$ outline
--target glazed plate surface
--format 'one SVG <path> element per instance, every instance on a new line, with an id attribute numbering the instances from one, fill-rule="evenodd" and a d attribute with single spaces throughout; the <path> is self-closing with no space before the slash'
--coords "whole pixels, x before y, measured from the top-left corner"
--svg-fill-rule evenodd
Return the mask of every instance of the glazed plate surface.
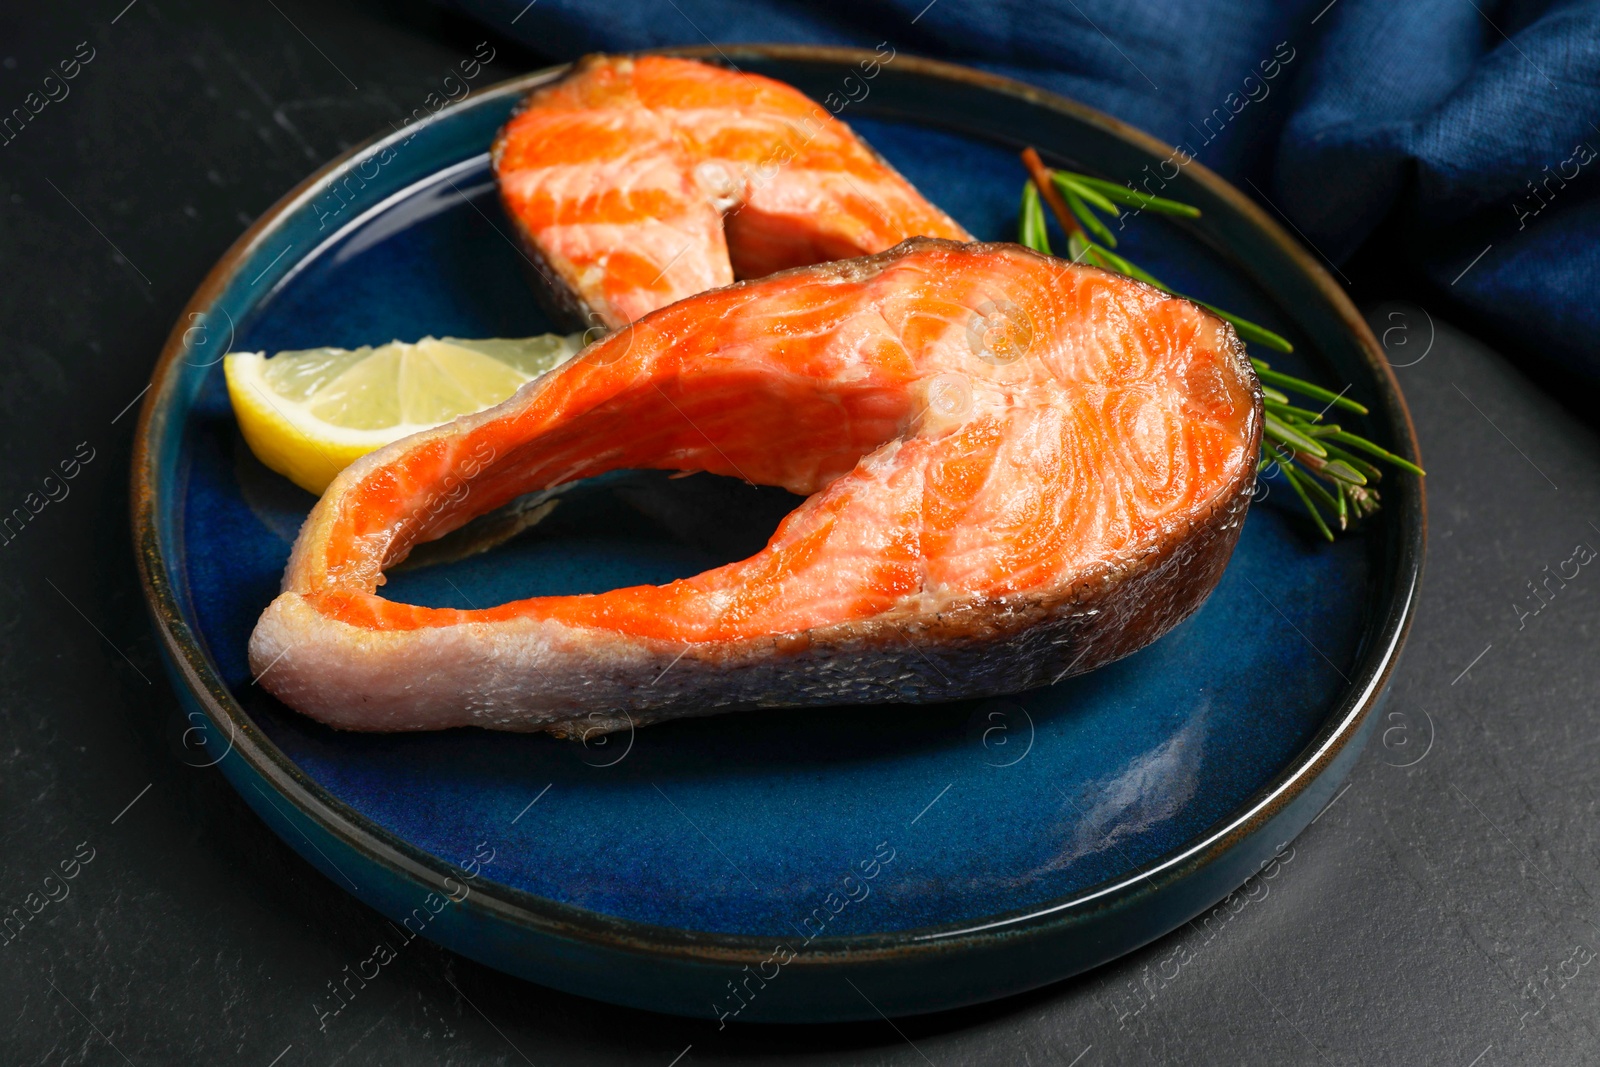
<path id="1" fill-rule="evenodd" d="M 485 151 L 494 132 L 541 73 L 486 91 L 329 166 L 272 210 L 216 268 L 175 330 L 144 411 L 134 469 L 135 530 L 148 592 L 179 692 L 208 718 L 210 754 L 257 811 L 313 865 L 382 912 L 463 953 L 527 978 L 620 1003 L 738 1021 L 818 1021 L 927 1011 L 998 997 L 1078 972 L 1159 936 L 1218 901 L 1292 838 L 1327 801 L 1358 750 L 1409 621 L 1421 563 L 1424 501 L 1415 479 L 1390 476 L 1377 521 L 1329 546 L 1311 537 L 1285 485 L 1266 482 L 1219 588 L 1200 612 L 1146 651 L 1081 678 L 1002 699 L 943 705 L 756 712 L 682 721 L 577 742 L 470 730 L 403 736 L 341 735 L 294 714 L 252 683 L 245 642 L 278 581 L 311 497 L 259 465 L 240 439 L 224 389 L 220 355 L 440 336 L 521 336 L 550 330 L 525 279 L 528 266 L 498 205 Z M 1024 142 L 1056 161 L 1121 181 L 1167 157 L 1165 148 L 1099 114 L 1014 83 L 900 55 L 869 75 L 871 54 L 831 49 L 728 47 L 709 57 L 790 81 L 834 109 L 940 206 L 982 239 L 1013 239 Z M 463 608 L 680 578 L 755 551 L 796 498 L 703 474 L 680 480 L 625 472 L 577 488 L 533 531 L 480 557 L 392 574 L 386 597 Z M 1340 420 L 1405 456 L 1417 453 L 1402 400 L 1371 336 L 1329 278 L 1263 214 L 1194 163 L 1165 190 L 1205 210 L 1188 229 L 1145 215 L 1122 231 L 1122 251 L 1176 287 L 1254 318 L 1293 339 L 1298 352 L 1273 363 L 1341 387 L 1373 409 L 1369 420 Z"/>

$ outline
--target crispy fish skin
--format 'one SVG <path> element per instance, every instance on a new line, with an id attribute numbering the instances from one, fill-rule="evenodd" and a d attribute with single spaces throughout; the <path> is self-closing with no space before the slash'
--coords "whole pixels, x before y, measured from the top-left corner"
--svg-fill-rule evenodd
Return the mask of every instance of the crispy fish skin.
<path id="1" fill-rule="evenodd" d="M 798 90 L 772 79 L 678 58 L 592 55 L 580 60 L 566 78 L 533 91 L 496 138 L 491 155 L 506 212 L 514 220 L 535 269 L 535 289 L 550 312 L 568 328 L 617 327 L 686 296 L 787 268 L 883 251 L 914 235 L 971 241 L 965 229 L 933 205 L 847 127 Z"/>
<path id="2" fill-rule="evenodd" d="M 1195 610 L 1215 586 L 1235 544 L 1249 500 L 1262 424 L 1260 390 L 1233 329 L 1195 305 L 1117 275 L 1040 256 L 1020 247 L 917 239 L 877 256 L 790 271 L 683 300 L 605 338 L 496 408 L 411 437 L 364 457 L 337 478 L 301 529 L 279 596 L 261 616 L 249 649 L 260 683 L 297 710 L 345 730 L 417 730 L 469 725 L 570 735 L 737 709 L 855 703 L 926 702 L 1011 692 L 1093 669 L 1147 645 Z M 585 596 L 533 598 L 479 611 L 421 608 L 379 598 L 382 570 L 426 542 L 523 493 L 623 467 L 713 471 L 810 495 L 755 557 L 676 582 Z"/>

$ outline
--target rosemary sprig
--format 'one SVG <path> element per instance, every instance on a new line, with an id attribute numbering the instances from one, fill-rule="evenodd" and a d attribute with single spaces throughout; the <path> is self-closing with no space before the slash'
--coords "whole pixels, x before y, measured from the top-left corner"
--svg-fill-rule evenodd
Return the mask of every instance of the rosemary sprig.
<path id="1" fill-rule="evenodd" d="M 1421 477 L 1423 469 L 1340 426 L 1322 422 L 1327 412 L 1336 408 L 1365 416 L 1367 408 L 1344 395 L 1273 369 L 1265 360 L 1249 357 L 1261 383 L 1265 407 L 1264 432 L 1258 472 L 1278 470 L 1304 506 L 1322 536 L 1331 541 L 1335 536 L 1328 520 L 1344 531 L 1352 520 L 1370 515 L 1379 508 L 1379 493 L 1370 486 L 1381 479 L 1381 470 L 1356 451 Z M 1100 214 L 1119 219 L 1122 206 L 1178 217 L 1199 217 L 1199 208 L 1074 172 L 1047 168 L 1031 146 L 1020 155 L 1031 179 L 1024 187 L 1019 215 L 1019 243 L 1045 254 L 1052 254 L 1044 208 L 1048 206 L 1066 237 L 1069 259 L 1120 273 L 1196 303 L 1234 326 L 1242 341 L 1289 353 L 1294 346 L 1279 334 L 1208 303 L 1183 295 L 1114 252 L 1116 239 Z M 1292 403 L 1289 393 L 1325 404 L 1320 411 Z"/>

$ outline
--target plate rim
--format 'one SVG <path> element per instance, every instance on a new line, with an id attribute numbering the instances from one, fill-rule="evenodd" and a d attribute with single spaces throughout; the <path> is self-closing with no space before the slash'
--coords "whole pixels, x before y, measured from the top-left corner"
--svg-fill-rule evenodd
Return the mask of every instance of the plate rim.
<path id="1" fill-rule="evenodd" d="M 527 92 L 566 73 L 573 64 L 564 62 L 498 82 L 405 128 L 366 139 L 315 170 L 264 212 L 219 258 L 179 314 L 155 365 L 137 424 L 131 457 L 130 516 L 140 583 L 170 665 L 215 725 L 229 725 L 230 748 L 249 768 L 325 832 L 372 862 L 447 897 L 461 888 L 448 863 L 392 833 L 327 792 L 264 735 L 229 690 L 198 636 L 183 619 L 181 597 L 166 573 L 170 562 L 161 548 L 157 437 L 169 432 L 167 417 L 186 345 L 186 325 L 210 306 L 283 218 L 312 198 L 355 160 L 447 119 L 460 109 Z M 1399 534 L 1392 594 L 1381 610 L 1341 699 L 1311 740 L 1261 790 L 1179 849 L 1113 879 L 1039 904 L 976 920 L 870 934 L 816 937 L 793 962 L 808 967 L 939 954 L 1003 939 L 1049 937 L 1099 907 L 1128 901 L 1141 884 L 1156 893 L 1225 856 L 1308 790 L 1354 739 L 1386 689 L 1416 612 L 1426 541 L 1426 485 L 1413 475 L 1407 491 L 1388 503 Z M 528 931 L 632 954 L 711 963 L 757 964 L 785 935 L 732 934 L 659 925 L 604 914 L 485 879 L 473 882 L 473 904 Z M 1421 465 L 1414 424 L 1395 375 L 1365 320 L 1323 266 L 1252 200 L 1197 160 L 1183 170 L 1255 229 L 1308 278 L 1358 345 L 1382 407 L 1373 413 L 1394 432 L 1400 454 Z M 897 52 L 895 67 L 924 77 L 966 84 L 1066 115 L 1159 156 L 1171 153 L 1171 146 L 1097 109 L 1024 82 L 949 62 Z M 787 44 L 710 45 L 629 52 L 674 55 L 733 64 L 729 54 L 848 67 L 881 56 L 864 48 Z"/>

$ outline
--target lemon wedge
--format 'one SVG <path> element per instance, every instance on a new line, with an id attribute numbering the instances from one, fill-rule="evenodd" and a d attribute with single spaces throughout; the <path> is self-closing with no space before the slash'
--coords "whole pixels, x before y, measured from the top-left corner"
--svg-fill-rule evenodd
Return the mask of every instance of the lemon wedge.
<path id="1" fill-rule="evenodd" d="M 547 334 L 529 338 L 472 340 L 426 337 L 414 343 L 399 341 L 349 350 L 329 347 L 282 352 L 268 359 L 264 353 L 231 353 L 223 361 L 228 391 L 243 437 L 254 454 L 267 466 L 319 496 L 340 470 L 361 456 L 395 440 L 503 402 L 523 384 L 567 361 L 582 347 L 582 335 Z"/>

